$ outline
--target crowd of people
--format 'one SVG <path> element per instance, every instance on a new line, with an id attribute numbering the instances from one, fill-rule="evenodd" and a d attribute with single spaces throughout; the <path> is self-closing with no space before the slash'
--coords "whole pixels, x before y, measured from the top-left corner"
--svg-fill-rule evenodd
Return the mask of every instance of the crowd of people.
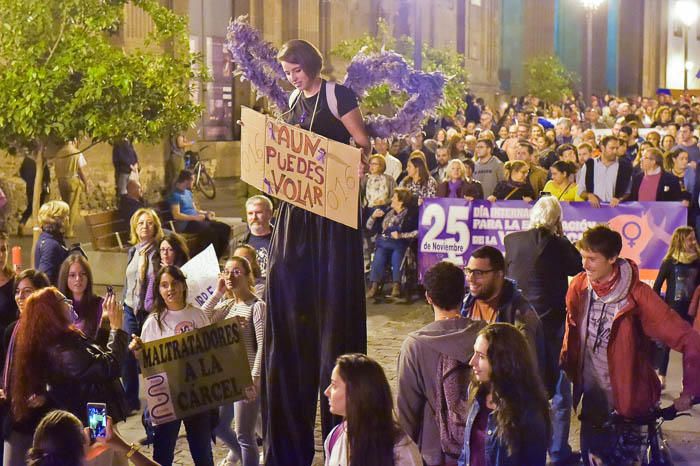
<path id="1" fill-rule="evenodd" d="M 434 120 L 407 138 L 369 140 L 355 96 L 342 85 L 329 86 L 320 76 L 322 56 L 310 43 L 296 39 L 285 44 L 277 57 L 295 89 L 285 120 L 333 140 L 360 145 L 366 165 L 361 181 L 361 228 L 355 230 L 284 202 L 276 207 L 264 194 L 249 198 L 245 207 L 250 232 L 242 245 L 229 243 L 231 229 L 197 206 L 191 192 L 192 172 L 180 170 L 167 201 L 177 231 L 203 235 L 214 247 L 222 269 L 213 294 L 199 309 L 187 303 L 187 278 L 180 268 L 191 258 L 186 241 L 176 232 L 166 231 L 157 212 L 141 202 L 136 153 L 128 140 L 115 147 L 115 182 L 121 199 L 120 210 L 130 224 L 130 240 L 121 298 L 110 287 L 102 297 L 93 289 L 92 266 L 79 248 L 67 248 L 64 239 L 74 224 L 71 205 L 80 192 L 82 161 L 72 155 L 65 160 L 72 174 L 63 181 L 69 202 L 50 201 L 40 206 L 35 268 L 19 271 L 7 266 L 8 236 L 0 233 L 0 321 L 2 336 L 3 465 L 78 465 L 94 448 L 112 449 L 138 464 L 172 465 L 179 428 L 184 424 L 193 464 L 213 466 L 212 439 L 219 438 L 229 450 L 221 465 L 259 465 L 258 437 L 263 440 L 266 466 L 308 466 L 313 462 L 316 406 L 319 399 L 326 466 L 466 466 L 553 465 L 632 465 L 641 451 L 641 437 L 634 427 L 608 424 L 612 410 L 629 419 L 646 414 L 658 404 L 667 369 L 669 347 L 683 354 L 683 390 L 674 402 L 678 410 L 688 410 L 700 392 L 700 253 L 694 227 L 699 198 L 697 176 L 700 149 L 695 131 L 700 115 L 700 103 L 673 102 L 664 92 L 655 99 L 592 98 L 548 106 L 534 97 L 519 98 L 497 111 L 469 95 L 467 110 L 449 119 Z M 535 201 L 528 230 L 506 235 L 504 253 L 488 245 L 475 250 L 462 268 L 442 261 L 425 272 L 422 284 L 435 321 L 406 336 L 398 354 L 397 407 L 381 364 L 367 356 L 365 299 L 377 296 L 384 281 L 391 282 L 390 297 L 401 295 L 401 262 L 417 238 L 419 208 L 428 197 Z M 239 319 L 253 383 L 243 400 L 155 426 L 139 398 L 139 359 L 144 343 L 198 329 L 231 316 Z M 653 289 L 640 281 L 636 263 L 621 256 L 621 235 L 604 225 L 591 227 L 575 245 L 563 236 L 561 202 L 585 201 L 595 208 L 627 201 L 675 201 L 689 208 L 689 226 L 677 229 Z M 107 437 L 96 448 L 82 434 L 87 402 L 105 402 L 110 418 Z M 153 443 L 153 461 L 120 437 L 115 425 L 130 415 L 141 415 L 148 444 Z M 573 410 L 581 409 L 581 452 L 572 451 L 568 438 Z M 327 92 L 335 92 L 335 109 L 330 107 Z M 654 357 L 647 349 L 656 341 Z"/>

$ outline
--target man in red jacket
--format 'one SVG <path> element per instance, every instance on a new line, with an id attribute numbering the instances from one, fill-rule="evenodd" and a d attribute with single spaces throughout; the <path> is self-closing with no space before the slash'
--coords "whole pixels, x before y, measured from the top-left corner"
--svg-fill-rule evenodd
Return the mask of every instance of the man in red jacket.
<path id="1" fill-rule="evenodd" d="M 673 402 L 679 411 L 690 409 L 692 397 L 700 395 L 700 334 L 681 318 L 647 285 L 640 281 L 636 264 L 630 260 L 619 258 L 622 245 L 621 235 L 606 226 L 599 225 L 586 231 L 577 245 L 581 253 L 584 271 L 572 279 L 566 296 L 567 312 L 566 330 L 560 361 L 574 385 L 574 407 L 581 401 L 581 451 L 586 464 L 634 464 L 642 439 L 637 429 L 625 427 L 625 433 L 605 425 L 612 408 L 624 417 L 638 417 L 646 414 L 658 404 L 660 397 L 660 385 L 652 364 L 652 339 L 661 341 L 673 349 L 683 354 L 683 393 Z"/>

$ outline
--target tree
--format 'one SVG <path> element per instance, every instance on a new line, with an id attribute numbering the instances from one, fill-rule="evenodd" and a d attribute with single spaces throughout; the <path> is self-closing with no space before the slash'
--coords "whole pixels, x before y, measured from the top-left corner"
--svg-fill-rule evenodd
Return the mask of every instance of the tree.
<path id="1" fill-rule="evenodd" d="M 40 168 L 48 146 L 57 145 L 74 138 L 90 138 L 92 144 L 126 139 L 153 142 L 160 140 L 170 132 L 182 130 L 195 122 L 202 110 L 191 99 L 190 82 L 208 77 L 198 57 L 189 52 L 186 20 L 155 0 L 11 0 L 0 0 L 0 147 L 38 147 L 37 164 Z M 129 2 L 149 14 L 155 27 L 143 47 L 128 51 L 117 45 L 112 37 L 122 25 L 124 8 Z M 33 204 L 34 216 L 38 211 L 42 170 L 37 170 Z"/>
<path id="2" fill-rule="evenodd" d="M 557 102 L 573 94 L 573 82 L 577 79 L 576 74 L 567 70 L 558 57 L 547 55 L 533 57 L 524 64 L 526 79 L 526 86 L 529 94 L 537 96 L 549 104 Z"/>
<path id="3" fill-rule="evenodd" d="M 437 49 L 424 45 L 422 50 L 423 62 L 423 70 L 427 72 L 439 71 L 447 77 L 447 83 L 445 87 L 445 99 L 436 110 L 438 116 L 453 117 L 459 109 L 464 109 L 466 105 L 464 98 L 467 92 L 468 82 L 468 74 L 464 66 L 465 60 L 464 56 L 454 51 L 446 49 Z M 384 19 L 380 18 L 378 22 L 378 32 L 376 36 L 367 34 L 353 40 L 343 41 L 334 48 L 331 53 L 349 62 L 361 49 L 367 53 L 378 52 L 385 50 L 391 50 L 403 56 L 408 63 L 413 64 L 414 40 L 407 36 L 395 37 L 391 34 L 390 27 Z M 383 113 L 388 113 L 394 108 L 402 106 L 408 98 L 405 92 L 398 92 L 390 88 L 388 84 L 381 84 L 371 88 L 362 100 L 361 105 L 364 112 Z"/>

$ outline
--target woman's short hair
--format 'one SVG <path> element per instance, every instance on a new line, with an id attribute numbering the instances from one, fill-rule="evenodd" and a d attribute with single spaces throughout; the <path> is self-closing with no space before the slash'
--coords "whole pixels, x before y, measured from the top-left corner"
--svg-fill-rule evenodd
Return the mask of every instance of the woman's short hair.
<path id="1" fill-rule="evenodd" d="M 368 162 L 371 163 L 371 162 L 376 160 L 379 164 L 381 173 L 384 173 L 386 169 L 386 164 L 385 160 L 383 156 L 378 154 L 375 154 L 370 157 Z"/>
<path id="2" fill-rule="evenodd" d="M 661 167 L 663 170 L 664 164 L 664 158 L 663 153 L 659 148 L 652 147 L 647 149 L 644 154 L 648 157 L 652 157 L 655 162 L 657 167 Z"/>
<path id="3" fill-rule="evenodd" d="M 47 202 L 40 207 L 38 214 L 38 223 L 42 230 L 53 233 L 57 233 L 61 231 L 64 225 L 63 224 L 69 215 L 70 209 L 67 203 L 59 200 L 53 200 L 48 202 Z"/>
<path id="4" fill-rule="evenodd" d="M 561 207 L 559 201 L 553 196 L 543 196 L 535 203 L 530 213 L 530 229 L 543 228 L 553 233 L 557 232 L 561 223 L 562 213 Z"/>
<path id="5" fill-rule="evenodd" d="M 304 40 L 299 39 L 295 39 L 287 42 L 282 46 L 277 55 L 277 60 L 300 65 L 302 69 L 310 79 L 318 77 L 323 66 L 323 58 L 319 50 L 312 44 Z"/>
<path id="6" fill-rule="evenodd" d="M 397 198 L 402 204 L 406 208 L 415 206 L 417 203 L 417 199 L 409 189 L 402 187 L 398 187 L 394 189 L 394 193 L 397 197 Z"/>
<path id="7" fill-rule="evenodd" d="M 465 163 L 458 159 L 453 159 L 448 162 L 447 169 L 447 173 L 450 173 L 452 169 L 455 165 L 459 167 L 460 173 L 460 177 L 464 179 L 466 175 Z M 474 167 L 472 161 L 472 165 L 471 167 L 473 172 Z"/>
<path id="8" fill-rule="evenodd" d="M 45 415 L 38 425 L 34 434 L 32 446 L 27 455 L 27 464 L 33 466 L 80 466 L 84 457 L 84 444 L 85 440 L 82 423 L 76 416 L 69 412 L 61 410 L 54 410 Z"/>
<path id="9" fill-rule="evenodd" d="M 525 161 L 519 160 L 510 160 L 504 164 L 505 176 L 506 180 L 510 180 L 512 173 L 519 171 L 523 169 L 528 169 L 529 165 Z"/>
<path id="10" fill-rule="evenodd" d="M 144 214 L 148 214 L 154 223 L 154 240 L 158 243 L 163 239 L 163 232 L 160 219 L 154 210 L 150 208 L 139 208 L 132 216 L 130 220 L 130 242 L 135 245 L 140 242 L 137 232 L 138 219 Z"/>
<path id="11" fill-rule="evenodd" d="M 687 150 L 679 147 L 668 152 L 664 155 L 666 162 L 666 169 L 670 171 L 673 169 L 675 159 L 683 153 L 687 154 Z"/>

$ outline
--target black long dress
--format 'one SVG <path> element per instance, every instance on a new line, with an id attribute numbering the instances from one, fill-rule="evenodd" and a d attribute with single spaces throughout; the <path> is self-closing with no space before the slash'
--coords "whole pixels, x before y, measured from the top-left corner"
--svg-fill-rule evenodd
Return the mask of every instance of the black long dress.
<path id="1" fill-rule="evenodd" d="M 330 414 L 327 399 L 322 393 L 329 384 L 332 370 L 339 355 L 351 352 L 366 353 L 366 308 L 364 288 L 361 229 L 353 229 L 285 202 L 281 204 L 271 242 L 267 276 L 267 317 L 265 341 L 265 384 L 263 402 L 263 412 L 265 419 L 265 457 L 267 466 L 309 466 L 314 457 L 314 432 L 316 403 L 320 393 L 322 430 L 325 437 L 341 419 Z M 308 130 L 318 97 L 318 106 L 311 131 L 339 142 L 348 143 L 351 136 L 340 120 L 334 117 L 326 104 L 325 81 L 319 94 L 306 98 L 301 95 L 286 121 Z M 349 89 L 336 84 L 335 91 L 340 117 L 357 107 L 357 99 Z"/>

